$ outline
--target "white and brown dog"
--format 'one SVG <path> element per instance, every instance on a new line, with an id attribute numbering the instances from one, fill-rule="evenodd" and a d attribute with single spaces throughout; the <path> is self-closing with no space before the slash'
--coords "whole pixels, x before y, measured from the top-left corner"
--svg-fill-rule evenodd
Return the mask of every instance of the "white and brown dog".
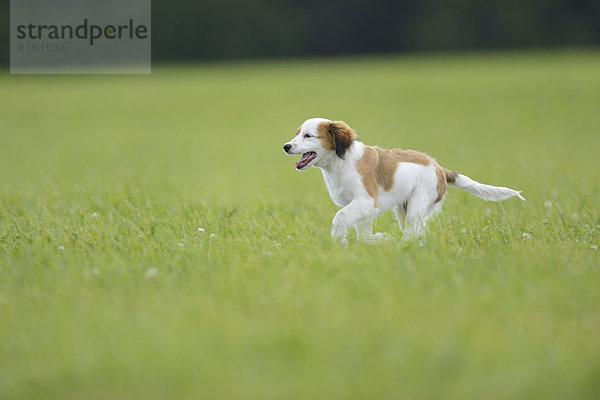
<path id="1" fill-rule="evenodd" d="M 479 183 L 459 173 L 445 169 L 429 156 L 414 150 L 385 149 L 374 146 L 368 146 L 357 140 L 356 133 L 344 122 L 318 118 L 307 119 L 298 129 L 296 136 L 282 147 L 287 154 L 303 154 L 295 166 L 300 171 L 313 166 L 321 169 L 330 195 L 335 204 L 342 207 L 336 214 L 333 220 L 332 236 L 344 242 L 349 228 L 355 227 L 358 240 L 372 241 L 388 237 L 382 233 L 372 233 L 372 219 L 393 208 L 401 230 L 404 219 L 407 225 L 403 236 L 409 239 L 423 235 L 426 220 L 441 209 L 442 200 L 448 185 L 458 187 L 485 200 L 500 201 L 515 196 L 525 200 L 519 192 L 509 188 L 492 186 Z"/>

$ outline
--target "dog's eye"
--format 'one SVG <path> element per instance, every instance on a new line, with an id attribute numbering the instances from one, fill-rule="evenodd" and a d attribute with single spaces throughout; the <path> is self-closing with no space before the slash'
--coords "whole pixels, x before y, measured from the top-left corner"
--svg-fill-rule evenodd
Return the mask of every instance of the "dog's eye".
<path id="1" fill-rule="evenodd" d="M 305 133 L 304 138 L 309 138 L 312 136 L 310 134 L 306 134 Z"/>

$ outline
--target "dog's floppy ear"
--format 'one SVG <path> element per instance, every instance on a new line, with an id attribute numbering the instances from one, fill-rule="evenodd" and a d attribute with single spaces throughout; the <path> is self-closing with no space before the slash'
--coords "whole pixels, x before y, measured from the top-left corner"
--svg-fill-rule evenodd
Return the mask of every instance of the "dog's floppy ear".
<path id="1" fill-rule="evenodd" d="M 327 125 L 327 130 L 329 134 L 333 141 L 336 154 L 339 158 L 344 159 L 344 155 L 348 148 L 357 137 L 353 130 L 343 121 L 333 121 Z"/>

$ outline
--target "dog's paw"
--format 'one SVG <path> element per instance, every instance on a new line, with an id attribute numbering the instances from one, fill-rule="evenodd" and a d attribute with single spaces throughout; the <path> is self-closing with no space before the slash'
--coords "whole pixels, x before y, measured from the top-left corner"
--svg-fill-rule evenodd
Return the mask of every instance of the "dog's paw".
<path id="1" fill-rule="evenodd" d="M 362 241 L 366 243 L 377 243 L 385 241 L 394 240 L 393 236 L 387 233 L 379 232 L 377 232 L 365 238 L 362 238 Z"/>
<path id="2" fill-rule="evenodd" d="M 378 232 L 373 234 L 373 236 L 379 240 L 392 240 L 393 238 L 393 236 L 391 234 L 382 232 Z"/>
<path id="3" fill-rule="evenodd" d="M 337 243 L 342 246 L 348 246 L 349 242 L 346 237 L 336 237 L 338 238 L 334 238 Z"/>

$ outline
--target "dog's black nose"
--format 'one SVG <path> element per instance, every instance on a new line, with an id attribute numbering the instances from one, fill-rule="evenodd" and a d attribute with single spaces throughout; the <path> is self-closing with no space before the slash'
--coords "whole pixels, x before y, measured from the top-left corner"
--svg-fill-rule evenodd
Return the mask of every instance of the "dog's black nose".
<path id="1" fill-rule="evenodd" d="M 291 149 L 292 145 L 290 144 L 285 144 L 283 147 L 284 151 L 287 152 Z"/>

